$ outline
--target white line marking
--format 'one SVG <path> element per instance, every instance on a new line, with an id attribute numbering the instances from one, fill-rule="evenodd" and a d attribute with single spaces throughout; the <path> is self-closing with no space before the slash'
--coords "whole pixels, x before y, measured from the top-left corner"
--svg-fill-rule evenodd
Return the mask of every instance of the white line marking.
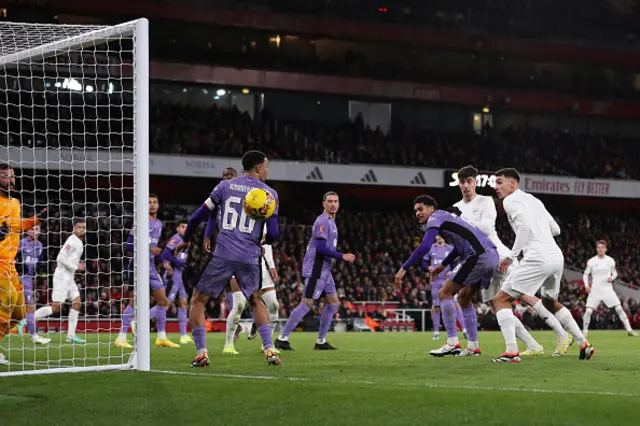
<path id="1" fill-rule="evenodd" d="M 484 386 L 445 384 L 415 383 L 408 383 L 404 384 L 394 383 L 378 382 L 359 380 L 334 381 L 328 380 L 319 380 L 297 377 L 260 376 L 256 375 L 247 375 L 216 373 L 206 373 L 186 372 L 162 370 L 151 370 L 151 372 L 165 374 L 217 378 L 228 378 L 239 379 L 262 380 L 302 381 L 313 383 L 321 383 L 334 384 L 338 383 L 347 384 L 365 385 L 386 386 L 419 387 L 435 389 L 458 389 L 496 392 L 494 391 L 511 392 L 538 393 L 584 395 L 638 397 L 640 394 L 618 392 L 596 391 L 586 391 L 532 388 L 522 387 L 498 387 Z"/>

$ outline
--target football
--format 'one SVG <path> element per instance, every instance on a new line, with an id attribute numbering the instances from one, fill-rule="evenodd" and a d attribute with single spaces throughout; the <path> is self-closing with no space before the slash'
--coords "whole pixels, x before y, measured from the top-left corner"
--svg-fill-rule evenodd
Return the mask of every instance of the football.
<path id="1" fill-rule="evenodd" d="M 276 201 L 272 195 L 266 190 L 259 188 L 255 188 L 247 193 L 243 201 L 243 207 L 247 216 L 255 220 L 260 219 L 267 219 L 274 213 L 276 205 Z"/>

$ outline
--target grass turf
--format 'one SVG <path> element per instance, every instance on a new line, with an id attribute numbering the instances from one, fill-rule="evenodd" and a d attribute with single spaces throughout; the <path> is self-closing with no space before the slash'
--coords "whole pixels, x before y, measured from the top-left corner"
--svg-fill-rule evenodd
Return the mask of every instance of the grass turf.
<path id="1" fill-rule="evenodd" d="M 108 372 L 9 377 L 0 377 L 0 411 L 3 425 L 27 425 L 45 418 L 48 425 L 208 424 L 221 425 L 247 425 L 261 421 L 271 425 L 408 425 L 444 422 L 471 422 L 490 425 L 569 425 L 638 424 L 637 402 L 640 397 L 640 339 L 630 338 L 619 332 L 591 332 L 590 339 L 598 351 L 592 360 L 579 362 L 575 345 L 570 350 L 570 356 L 555 358 L 549 356 L 555 346 L 555 337 L 549 332 L 532 333 L 549 352 L 543 357 L 526 359 L 520 364 L 497 365 L 489 362 L 490 357 L 499 355 L 503 348 L 501 333 L 480 333 L 483 356 L 474 358 L 430 358 L 427 352 L 443 343 L 431 341 L 431 333 L 330 333 L 329 340 L 339 351 L 313 351 L 315 334 L 294 332 L 290 342 L 297 351 L 282 353 L 282 366 L 269 368 L 260 352 L 259 339 L 249 342 L 243 334 L 236 345 L 239 356 L 221 355 L 223 335 L 208 334 L 209 351 L 212 364 L 209 368 L 191 369 L 189 363 L 195 351 L 191 344 L 178 349 L 152 348 L 152 368 L 158 372 Z M 86 348 L 75 347 L 76 355 L 96 356 L 99 347 L 102 357 L 109 351 L 105 337 L 101 336 L 100 346 L 92 338 Z M 55 346 L 48 354 L 72 359 L 73 346 Z M 12 363 L 32 359 L 29 355 L 10 351 Z M 47 348 L 38 348 L 38 359 L 42 359 Z M 20 344 L 17 336 L 11 336 L 11 346 Z M 6 340 L 2 342 L 3 352 L 8 346 Z"/>

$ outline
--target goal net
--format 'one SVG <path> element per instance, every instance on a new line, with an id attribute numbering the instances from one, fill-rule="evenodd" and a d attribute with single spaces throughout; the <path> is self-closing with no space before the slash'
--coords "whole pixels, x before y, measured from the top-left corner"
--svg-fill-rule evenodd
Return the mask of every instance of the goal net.
<path id="1" fill-rule="evenodd" d="M 137 279 L 149 275 L 148 213 L 148 24 L 146 18 L 110 27 L 0 22 L 0 164 L 0 210 L 0 375 L 119 369 L 149 369 L 148 279 Z M 124 320 L 134 315 L 137 325 L 137 335 L 128 334 L 128 347 L 114 345 Z M 30 227 L 34 221 L 17 222 L 16 201 L 21 202 L 20 216 L 26 219 L 42 212 L 39 227 Z M 128 253 L 124 244 L 132 227 L 135 233 L 135 249 Z M 131 292 L 134 288 L 139 305 L 131 316 Z M 79 246 L 72 241 L 80 241 L 81 259 L 73 261 Z M 82 221 L 87 233 L 82 237 Z M 15 174 L 14 185 L 10 175 Z"/>

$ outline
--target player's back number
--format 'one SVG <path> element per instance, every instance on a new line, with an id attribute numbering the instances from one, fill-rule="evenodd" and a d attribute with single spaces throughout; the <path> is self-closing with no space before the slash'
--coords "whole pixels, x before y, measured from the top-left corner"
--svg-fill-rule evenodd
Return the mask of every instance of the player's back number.
<path id="1" fill-rule="evenodd" d="M 240 197 L 231 196 L 226 200 L 222 220 L 222 228 L 225 230 L 232 231 L 237 228 L 242 233 L 250 234 L 253 232 L 255 224 L 255 220 L 248 217 L 242 207 L 242 201 Z"/>

